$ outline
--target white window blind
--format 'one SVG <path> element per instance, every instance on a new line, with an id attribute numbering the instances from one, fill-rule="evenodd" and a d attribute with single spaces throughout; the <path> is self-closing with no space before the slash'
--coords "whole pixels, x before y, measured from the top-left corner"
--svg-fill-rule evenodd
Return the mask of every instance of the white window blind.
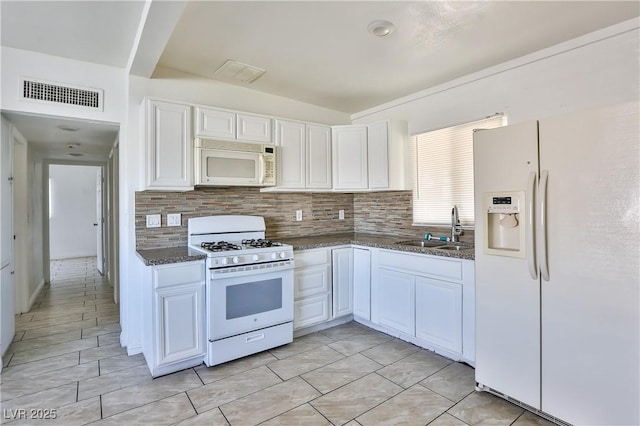
<path id="1" fill-rule="evenodd" d="M 465 226 L 474 226 L 473 139 L 473 130 L 494 128 L 506 125 L 506 116 L 496 115 L 485 119 L 421 134 L 412 137 L 415 162 L 415 175 L 413 191 L 413 224 L 432 225 L 451 225 L 451 209 L 455 204 L 458 208 L 461 224 Z"/>

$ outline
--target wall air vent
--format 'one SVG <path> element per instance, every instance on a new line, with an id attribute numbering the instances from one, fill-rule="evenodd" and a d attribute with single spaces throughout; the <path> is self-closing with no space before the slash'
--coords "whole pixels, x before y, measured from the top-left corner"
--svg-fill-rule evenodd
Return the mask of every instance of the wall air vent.
<path id="1" fill-rule="evenodd" d="M 66 85 L 42 81 L 32 79 L 22 78 L 22 91 L 20 95 L 21 100 L 63 105 L 99 110 L 103 109 L 103 102 L 104 90 L 98 89 Z"/>

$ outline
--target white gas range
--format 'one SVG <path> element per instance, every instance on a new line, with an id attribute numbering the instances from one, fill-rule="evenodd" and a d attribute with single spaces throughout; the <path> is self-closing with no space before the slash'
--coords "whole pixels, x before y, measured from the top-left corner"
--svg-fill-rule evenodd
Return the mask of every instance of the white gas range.
<path id="1" fill-rule="evenodd" d="M 289 343 L 293 340 L 293 314 L 294 294 L 293 273 L 294 263 L 292 246 L 265 239 L 265 219 L 259 216 L 219 215 L 188 219 L 188 243 L 191 248 L 206 254 L 206 287 L 207 353 L 204 364 L 211 366 Z"/>

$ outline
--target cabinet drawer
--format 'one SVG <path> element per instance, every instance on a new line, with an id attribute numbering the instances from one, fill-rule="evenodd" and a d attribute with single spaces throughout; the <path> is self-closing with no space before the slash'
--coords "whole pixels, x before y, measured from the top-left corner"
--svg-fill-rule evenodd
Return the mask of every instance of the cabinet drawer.
<path id="1" fill-rule="evenodd" d="M 300 251 L 295 251 L 295 262 L 296 268 L 302 268 L 315 265 L 331 264 L 331 249 L 319 249 Z"/>
<path id="2" fill-rule="evenodd" d="M 449 279 L 458 281 L 462 281 L 463 277 L 463 269 L 461 260 L 419 254 L 405 253 L 394 251 L 390 251 L 380 250 L 377 257 L 377 266 L 423 275 Z"/>
<path id="3" fill-rule="evenodd" d="M 308 298 L 300 301 L 296 301 L 294 305 L 294 329 L 305 327 L 324 322 L 329 320 L 330 316 L 330 295 L 327 294 Z"/>
<path id="4" fill-rule="evenodd" d="M 176 285 L 199 282 L 205 282 L 205 270 L 204 261 L 198 261 L 196 262 L 191 262 L 167 265 L 157 266 L 153 268 L 153 282 L 155 288 L 159 288 Z"/>
<path id="5" fill-rule="evenodd" d="M 319 266 L 315 266 L 302 269 L 296 269 L 294 277 L 295 283 L 295 299 L 301 298 L 318 294 L 326 293 L 330 291 L 330 283 L 331 269 L 330 265 L 323 265 Z"/>

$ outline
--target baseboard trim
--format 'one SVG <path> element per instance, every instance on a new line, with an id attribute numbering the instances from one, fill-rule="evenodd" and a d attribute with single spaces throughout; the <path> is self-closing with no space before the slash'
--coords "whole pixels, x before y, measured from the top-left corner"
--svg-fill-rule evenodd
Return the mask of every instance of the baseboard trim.
<path id="1" fill-rule="evenodd" d="M 30 297 L 29 300 L 26 312 L 29 312 L 33 306 L 37 298 L 45 284 L 45 282 L 44 277 Z"/>

